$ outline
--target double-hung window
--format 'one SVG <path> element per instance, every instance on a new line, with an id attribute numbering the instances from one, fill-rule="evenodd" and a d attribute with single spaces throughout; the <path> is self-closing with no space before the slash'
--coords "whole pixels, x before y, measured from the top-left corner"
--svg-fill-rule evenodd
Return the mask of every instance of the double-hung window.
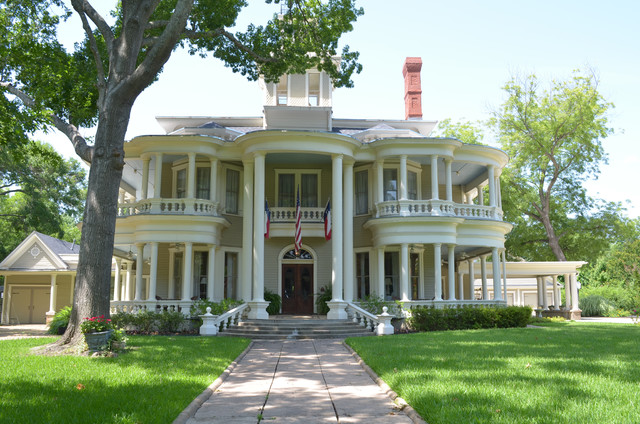
<path id="1" fill-rule="evenodd" d="M 295 207 L 298 187 L 300 190 L 300 199 L 301 207 L 318 207 L 319 202 L 320 170 L 276 170 L 277 183 L 276 186 L 276 191 L 277 207 Z"/>
<path id="2" fill-rule="evenodd" d="M 368 171 L 367 169 L 355 172 L 355 211 L 356 215 L 362 215 L 368 213 L 369 200 L 368 185 Z"/>
<path id="3" fill-rule="evenodd" d="M 237 214 L 239 209 L 240 176 L 240 172 L 235 169 L 227 168 L 225 173 L 226 179 L 225 206 L 225 212 L 232 214 Z"/>

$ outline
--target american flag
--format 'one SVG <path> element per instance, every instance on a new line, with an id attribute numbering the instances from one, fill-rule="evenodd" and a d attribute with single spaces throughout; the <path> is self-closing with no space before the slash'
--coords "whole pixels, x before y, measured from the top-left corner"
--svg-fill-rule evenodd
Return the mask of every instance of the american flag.
<path id="1" fill-rule="evenodd" d="M 301 215 L 300 194 L 299 185 L 297 189 L 296 212 L 296 218 L 295 229 L 294 244 L 296 256 L 299 255 L 301 248 L 302 243 L 301 242 Z"/>
<path id="2" fill-rule="evenodd" d="M 269 238 L 270 236 L 270 221 L 271 213 L 268 205 L 268 201 L 266 200 L 265 199 L 265 203 L 264 224 L 264 234 L 265 238 Z"/>
<path id="3" fill-rule="evenodd" d="M 329 199 L 323 214 L 323 218 L 325 234 L 325 238 L 327 241 L 331 239 L 332 231 L 331 214 L 331 210 L 330 199 Z"/>

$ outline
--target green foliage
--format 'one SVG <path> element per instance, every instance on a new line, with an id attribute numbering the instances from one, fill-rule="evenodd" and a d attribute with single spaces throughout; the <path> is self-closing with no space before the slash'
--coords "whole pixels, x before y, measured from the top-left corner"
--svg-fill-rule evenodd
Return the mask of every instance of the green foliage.
<path id="1" fill-rule="evenodd" d="M 468 329 L 496 328 L 525 327 L 529 321 L 532 313 L 531 307 L 527 306 L 508 306 L 510 307 L 498 308 L 487 307 L 485 308 L 473 308 L 469 307 L 436 309 L 436 308 L 419 307 L 411 309 L 411 315 L 407 320 L 407 324 L 412 330 L 420 332 L 429 331 L 461 330 Z"/>
<path id="2" fill-rule="evenodd" d="M 112 330 L 113 326 L 110 318 L 105 318 L 103 314 L 102 316 L 98 317 L 90 317 L 84 318 L 81 324 L 81 330 L 83 334 L 102 332 Z"/>
<path id="3" fill-rule="evenodd" d="M 265 301 L 271 302 L 267 308 L 267 313 L 270 315 L 276 315 L 280 314 L 281 306 L 282 303 L 281 296 L 268 290 L 264 290 L 264 297 Z"/>
<path id="4" fill-rule="evenodd" d="M 638 295 L 624 286 L 612 285 L 604 285 L 600 286 L 583 286 L 580 292 L 580 297 L 583 298 L 595 295 L 600 296 L 610 301 L 615 308 L 631 310 L 637 307 Z"/>
<path id="5" fill-rule="evenodd" d="M 327 304 L 327 302 L 331 301 L 333 297 L 332 294 L 332 289 L 331 285 L 326 285 L 319 291 L 321 292 L 316 294 L 316 310 L 319 315 L 326 315 L 330 311 L 330 307 Z"/>
<path id="6" fill-rule="evenodd" d="M 594 240 L 600 241 L 599 248 L 606 248 L 607 228 L 599 224 L 605 223 L 609 226 L 619 217 L 619 204 L 604 204 L 606 213 L 602 216 L 592 212 L 601 209 L 594 206 L 595 200 L 588 197 L 582 182 L 598 176 L 601 163 L 606 163 L 606 156 L 601 141 L 614 131 L 609 127 L 607 116 L 612 104 L 605 101 L 597 90 L 598 80 L 592 75 L 583 75 L 576 71 L 567 81 L 553 81 L 548 90 L 542 90 L 536 75 L 530 75 L 521 79 L 514 78 L 503 87 L 509 97 L 499 110 L 495 111 L 490 124 L 497 133 L 501 147 L 510 155 L 510 162 L 502 177 L 503 205 L 506 220 L 513 222 L 520 231 L 509 236 L 507 246 L 512 253 L 530 259 L 521 253 L 530 250 L 537 256 L 553 257 L 558 260 L 566 260 L 565 248 L 590 246 Z M 570 254 L 569 258 L 580 259 Z"/>
<path id="7" fill-rule="evenodd" d="M 63 334 L 66 329 L 68 325 L 71 313 L 71 306 L 67 306 L 56 312 L 48 328 L 47 333 L 55 335 Z"/>
<path id="8" fill-rule="evenodd" d="M 483 141 L 484 137 L 484 130 L 481 122 L 474 123 L 466 122 L 453 123 L 449 117 L 438 122 L 437 126 L 434 132 L 434 136 L 441 137 L 448 137 L 455 138 L 467 144 L 477 144 L 484 145 Z"/>
<path id="9" fill-rule="evenodd" d="M 579 306 L 582 311 L 582 316 L 588 317 L 597 316 L 609 316 L 609 314 L 613 313 L 615 309 L 615 304 L 611 301 L 604 297 L 599 295 L 580 296 L 579 302 Z"/>
<path id="10" fill-rule="evenodd" d="M 35 230 L 67 241 L 80 240 L 80 232 L 75 225 L 82 216 L 86 187 L 85 172 L 77 161 L 64 159 L 49 145 L 34 141 L 27 141 L 22 145 L 10 149 L 4 140 L 0 140 L 0 218 L 0 232 L 4 235 L 0 244 L 0 260 L 13 250 L 28 234 Z"/>
<path id="11" fill-rule="evenodd" d="M 147 310 L 141 310 L 134 314 L 135 320 L 132 324 L 136 326 L 139 331 L 143 333 L 151 333 L 156 327 L 157 313 Z"/>
<path id="12" fill-rule="evenodd" d="M 395 305 L 394 303 L 385 301 L 382 296 L 378 296 L 374 294 L 370 294 L 359 300 L 360 307 L 365 310 L 373 314 L 378 315 L 384 311 L 382 309 L 385 305 L 388 309 L 388 313 L 393 314 L 393 312 Z"/>
<path id="13" fill-rule="evenodd" d="M 194 302 L 193 303 L 190 309 L 190 313 L 192 317 L 196 317 L 202 315 L 206 313 L 206 308 L 210 306 L 212 315 L 220 315 L 244 303 L 244 301 L 227 298 L 217 302 L 210 301 L 206 299 L 200 299 Z"/>
<path id="14" fill-rule="evenodd" d="M 185 321 L 185 317 L 181 312 L 177 311 L 164 311 L 156 315 L 157 326 L 159 331 L 162 333 L 174 333 L 178 332 L 181 328 Z"/>

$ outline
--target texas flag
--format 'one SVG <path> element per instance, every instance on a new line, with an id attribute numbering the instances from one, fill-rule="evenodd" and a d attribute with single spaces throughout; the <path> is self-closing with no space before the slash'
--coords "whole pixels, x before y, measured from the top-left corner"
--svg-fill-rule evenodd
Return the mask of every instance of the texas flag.
<path id="1" fill-rule="evenodd" d="M 268 205 L 268 201 L 266 199 L 265 201 L 264 222 L 264 236 L 265 238 L 269 238 L 270 226 L 270 221 L 271 213 Z"/>
<path id="2" fill-rule="evenodd" d="M 325 239 L 330 241 L 331 237 L 332 228 L 331 225 L 331 210 L 330 199 L 329 199 L 323 214 L 324 229 L 325 233 Z"/>

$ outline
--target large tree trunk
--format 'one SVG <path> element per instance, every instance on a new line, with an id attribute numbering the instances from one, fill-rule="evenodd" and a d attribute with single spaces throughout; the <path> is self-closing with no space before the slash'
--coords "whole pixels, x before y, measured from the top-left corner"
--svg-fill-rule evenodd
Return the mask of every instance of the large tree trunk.
<path id="1" fill-rule="evenodd" d="M 69 326 L 57 345 L 75 344 L 82 341 L 80 326 L 83 319 L 94 316 L 109 316 L 112 257 L 113 252 L 118 193 L 122 174 L 124 136 L 129 122 L 131 108 L 130 104 L 118 104 L 108 98 L 100 114 L 95 141 L 95 152 L 90 168 L 86 204 L 84 212 L 80 250 L 72 311 Z"/>
<path id="2" fill-rule="evenodd" d="M 549 217 L 549 214 L 545 212 L 541 218 L 542 223 L 546 231 L 549 245 L 553 253 L 558 261 L 566 261 L 566 258 L 562 249 L 559 243 L 559 240 L 556 234 Z"/>

